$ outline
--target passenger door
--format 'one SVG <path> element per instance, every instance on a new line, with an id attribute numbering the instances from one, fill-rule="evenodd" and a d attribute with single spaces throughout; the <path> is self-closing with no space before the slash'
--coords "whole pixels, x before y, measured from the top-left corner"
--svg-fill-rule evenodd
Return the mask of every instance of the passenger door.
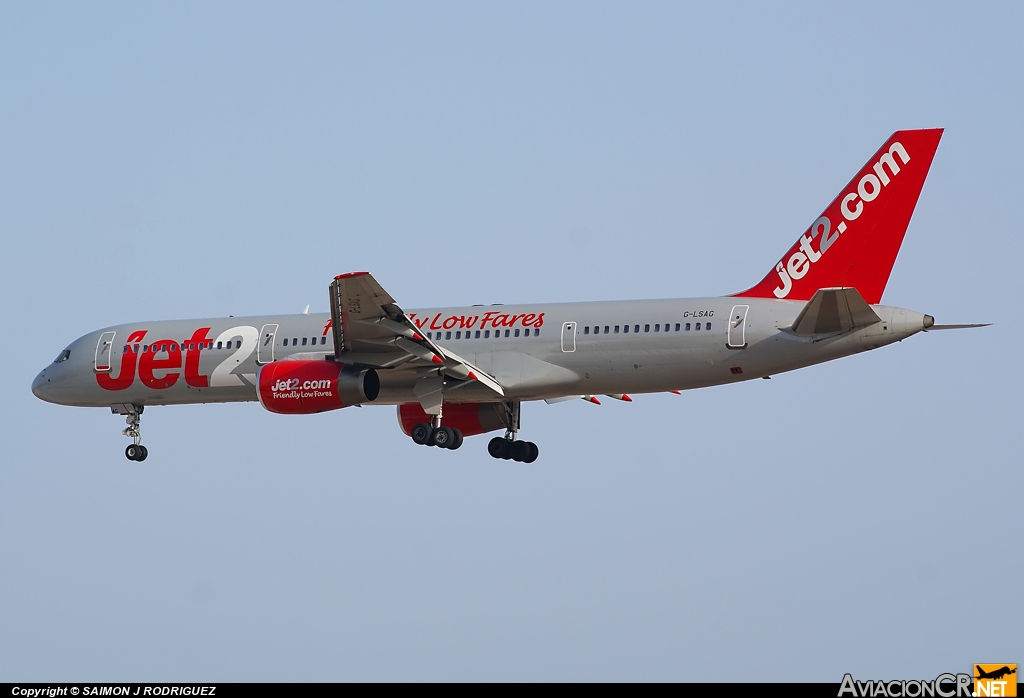
<path id="1" fill-rule="evenodd" d="M 111 370 L 113 347 L 113 343 L 116 333 L 112 331 L 101 333 L 98 340 L 94 357 L 94 370 L 98 373 L 109 373 Z"/>
<path id="2" fill-rule="evenodd" d="M 575 339 L 577 322 L 564 322 L 562 326 L 561 339 L 561 347 L 563 352 L 570 353 L 575 351 L 576 347 Z"/>
<path id="3" fill-rule="evenodd" d="M 257 349 L 257 364 L 266 364 L 274 361 L 274 349 L 276 341 L 276 334 L 279 324 L 267 324 L 262 327 L 259 343 Z"/>
<path id="4" fill-rule="evenodd" d="M 729 349 L 742 349 L 746 347 L 745 334 L 746 317 L 749 309 L 749 305 L 737 305 L 732 308 L 729 321 L 728 330 L 727 345 Z"/>

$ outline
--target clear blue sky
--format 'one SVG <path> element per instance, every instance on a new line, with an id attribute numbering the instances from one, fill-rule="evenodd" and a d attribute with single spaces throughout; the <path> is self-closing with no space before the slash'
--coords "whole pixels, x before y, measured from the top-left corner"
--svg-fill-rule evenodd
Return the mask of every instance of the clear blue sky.
<path id="1" fill-rule="evenodd" d="M 0 680 L 341 680 L 354 679 L 839 680 L 847 670 L 859 678 L 929 678 L 979 662 L 1024 662 L 1021 538 L 1021 224 L 1024 88 L 1024 5 L 1002 4 L 453 3 L 267 4 L 0 4 L 0 287 L 7 389 L 0 410 Z M 363 408 L 299 419 L 266 414 L 257 404 L 153 408 L 142 422 L 151 457 L 141 466 L 124 460 L 120 416 L 41 403 L 28 391 L 32 377 L 73 338 L 107 324 L 154 319 L 327 310 L 327 284 L 336 273 L 369 268 L 403 306 L 719 295 L 756 283 L 892 131 L 934 125 L 947 129 L 883 300 L 950 322 L 995 322 L 984 330 L 924 334 L 878 351 L 762 381 L 596 407 L 582 402 L 525 406 L 523 436 L 541 445 L 541 460 L 531 466 L 494 462 L 478 437 L 455 453 L 417 447 L 398 431 L 393 408 Z"/>

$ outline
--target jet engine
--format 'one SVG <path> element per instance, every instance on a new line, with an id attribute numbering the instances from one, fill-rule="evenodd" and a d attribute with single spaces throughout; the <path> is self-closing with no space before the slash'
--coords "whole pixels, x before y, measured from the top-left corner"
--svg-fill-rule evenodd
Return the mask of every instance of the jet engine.
<path id="1" fill-rule="evenodd" d="M 443 407 L 442 425 L 461 431 L 463 436 L 471 436 L 506 428 L 504 407 L 500 404 L 492 403 L 445 403 Z M 398 406 L 398 416 L 400 428 L 407 436 L 411 435 L 412 428 L 417 424 L 429 424 L 431 417 L 425 413 L 418 403 L 409 403 Z"/>
<path id="2" fill-rule="evenodd" d="M 377 398 L 380 388 L 379 377 L 374 369 L 358 370 L 329 360 L 284 360 L 262 366 L 257 373 L 257 395 L 262 406 L 270 412 L 281 414 L 308 414 L 322 412 L 373 401 Z"/>

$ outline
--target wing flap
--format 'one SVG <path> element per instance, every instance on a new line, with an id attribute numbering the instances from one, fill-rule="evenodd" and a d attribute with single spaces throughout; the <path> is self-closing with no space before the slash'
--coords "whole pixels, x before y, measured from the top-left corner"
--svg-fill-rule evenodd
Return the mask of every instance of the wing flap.
<path id="1" fill-rule="evenodd" d="M 428 365 L 455 379 L 478 381 L 499 395 L 504 396 L 503 387 L 495 378 L 470 362 L 421 335 L 415 325 L 369 272 L 353 272 L 335 277 L 329 288 L 336 359 L 340 361 L 351 362 L 378 368 L 389 368 L 409 361 L 414 366 Z"/>

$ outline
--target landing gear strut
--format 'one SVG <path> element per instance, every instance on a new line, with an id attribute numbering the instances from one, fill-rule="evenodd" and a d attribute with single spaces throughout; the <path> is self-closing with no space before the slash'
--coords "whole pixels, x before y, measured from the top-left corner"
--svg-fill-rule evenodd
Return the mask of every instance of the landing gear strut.
<path id="1" fill-rule="evenodd" d="M 134 442 L 125 449 L 125 456 L 130 460 L 138 462 L 144 461 L 148 456 L 148 449 L 141 444 L 140 422 L 144 406 L 129 404 L 111 406 L 112 413 L 126 416 L 127 427 L 122 431 L 123 435 L 130 437 Z"/>
<path id="2" fill-rule="evenodd" d="M 444 401 L 444 391 L 445 381 L 444 376 L 440 376 L 441 380 L 441 393 L 439 397 L 438 411 L 436 415 L 432 417 L 429 424 L 419 423 L 412 428 L 410 434 L 414 442 L 420 445 L 434 446 L 453 450 L 457 449 L 463 444 L 464 436 L 460 430 L 442 425 Z"/>
<path id="3" fill-rule="evenodd" d="M 526 441 L 520 441 L 516 439 L 520 424 L 520 402 L 505 403 L 507 429 L 504 437 L 495 437 L 488 443 L 488 452 L 494 459 L 511 460 L 524 463 L 532 463 L 539 457 L 539 449 L 535 443 Z"/>

